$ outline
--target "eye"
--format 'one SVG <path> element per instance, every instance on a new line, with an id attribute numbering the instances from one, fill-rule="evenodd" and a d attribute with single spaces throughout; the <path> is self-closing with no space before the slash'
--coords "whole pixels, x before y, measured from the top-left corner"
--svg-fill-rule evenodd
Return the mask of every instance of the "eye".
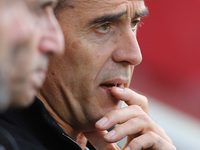
<path id="1" fill-rule="evenodd" d="M 97 27 L 96 28 L 95 30 L 100 33 L 107 33 L 109 31 L 110 27 L 110 23 L 105 23 Z"/>
<path id="2" fill-rule="evenodd" d="M 138 20 L 133 20 L 131 23 L 131 29 L 134 31 L 137 27 L 140 22 L 141 22 L 140 19 L 136 19 Z"/>

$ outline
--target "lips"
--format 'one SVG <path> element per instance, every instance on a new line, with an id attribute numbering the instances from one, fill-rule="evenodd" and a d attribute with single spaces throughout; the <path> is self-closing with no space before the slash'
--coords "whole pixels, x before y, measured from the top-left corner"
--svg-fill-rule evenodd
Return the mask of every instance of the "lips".
<path id="1" fill-rule="evenodd" d="M 34 89 L 40 88 L 43 84 L 44 81 L 46 77 L 46 71 L 44 70 L 36 70 L 31 76 L 31 82 L 33 86 L 34 87 L 36 88 Z"/>
<path id="2" fill-rule="evenodd" d="M 126 87 L 126 86 L 128 82 L 128 80 L 118 79 L 113 79 L 115 80 L 110 80 L 102 83 L 101 82 L 100 87 L 110 89 L 113 87 L 118 87 L 122 88 Z"/>

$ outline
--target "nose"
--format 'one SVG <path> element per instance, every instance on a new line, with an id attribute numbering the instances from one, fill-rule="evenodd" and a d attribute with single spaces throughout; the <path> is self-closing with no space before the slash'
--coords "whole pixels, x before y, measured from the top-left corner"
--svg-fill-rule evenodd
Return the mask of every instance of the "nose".
<path id="1" fill-rule="evenodd" d="M 64 36 L 61 29 L 59 24 L 53 12 L 54 11 L 48 10 L 48 15 L 46 17 L 42 33 L 43 34 L 41 40 L 40 39 L 39 50 L 43 53 L 59 54 L 63 53 L 64 49 Z"/>
<path id="2" fill-rule="evenodd" d="M 137 65 L 142 61 L 142 57 L 139 45 L 136 37 L 136 33 L 134 32 L 130 29 L 125 29 L 127 30 L 123 30 L 123 32 L 119 33 L 117 42 L 116 46 L 117 46 L 115 51 L 114 52 L 112 56 L 112 59 L 116 62 L 125 62 L 129 64 L 130 65 Z"/>

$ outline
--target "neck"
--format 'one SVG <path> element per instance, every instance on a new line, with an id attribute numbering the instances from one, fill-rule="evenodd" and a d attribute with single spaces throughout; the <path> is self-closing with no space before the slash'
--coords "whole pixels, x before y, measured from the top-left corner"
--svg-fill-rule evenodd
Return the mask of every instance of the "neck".
<path id="1" fill-rule="evenodd" d="M 86 138 L 79 130 L 75 129 L 63 120 L 54 110 L 51 106 L 44 98 L 41 94 L 38 93 L 37 96 L 43 103 L 44 105 L 47 110 L 58 124 L 64 131 L 67 134 L 75 141 L 77 142 L 82 149 L 85 149 L 87 143 L 87 139 Z"/>

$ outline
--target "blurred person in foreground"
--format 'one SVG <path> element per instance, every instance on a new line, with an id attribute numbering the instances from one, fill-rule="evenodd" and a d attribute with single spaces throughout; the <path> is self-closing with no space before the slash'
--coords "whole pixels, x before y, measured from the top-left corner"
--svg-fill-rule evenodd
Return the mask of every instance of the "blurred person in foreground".
<path id="1" fill-rule="evenodd" d="M 57 57 L 50 56 L 50 66 L 45 84 L 37 94 L 37 97 L 34 102 L 29 108 L 17 110 L 11 110 L 3 114 L 2 124 L 6 126 L 9 131 L 11 131 L 17 143 L 22 150 L 26 147 L 30 150 L 58 150 L 67 149 L 78 150 L 85 149 L 114 150 L 119 149 L 117 142 L 127 136 L 126 150 L 139 150 L 143 149 L 162 150 L 176 150 L 169 137 L 165 133 L 148 115 L 148 105 L 147 100 L 144 96 L 140 95 L 128 88 L 131 80 L 134 67 L 142 61 L 141 52 L 136 37 L 136 33 L 138 25 L 142 17 L 147 15 L 148 12 L 143 0 L 60 0 L 54 11 L 64 33 L 66 48 L 63 56 Z M 120 108 L 123 100 L 128 106 L 124 108 Z M 112 126 L 119 125 L 114 128 L 108 131 Z"/>
<path id="2" fill-rule="evenodd" d="M 20 79 L 18 80 L 24 79 L 20 77 L 27 71 L 27 66 L 30 66 L 30 55 L 33 51 L 33 46 L 35 42 L 30 43 L 30 36 L 32 36 L 32 28 L 33 20 L 25 4 L 21 1 L 15 0 L 17 1 L 9 0 L 1 0 L 0 3 L 0 110 L 6 109 L 10 103 L 12 95 L 14 95 L 15 88 L 19 85 L 19 87 L 26 82 L 19 81 L 21 84 L 10 84 L 13 82 L 19 82 L 14 79 Z M 29 49 L 25 48 L 29 45 Z M 27 65 L 23 64 L 25 61 Z"/>
<path id="3" fill-rule="evenodd" d="M 48 65 L 48 56 L 54 54 L 62 54 L 64 47 L 64 41 L 62 32 L 53 12 L 53 9 L 57 2 L 56 0 L 1 0 L 0 3 L 0 111 L 5 111 L 9 107 L 13 109 L 17 107 L 20 111 L 19 107 L 25 107 L 29 106 L 32 102 L 37 89 L 41 87 L 45 79 Z M 8 129 L 9 125 L 3 120 L 3 116 L 0 116 L 0 150 L 19 150 L 21 146 L 25 149 L 29 149 L 25 144 L 19 146 L 13 135 L 13 129 Z"/>
<path id="4" fill-rule="evenodd" d="M 30 105 L 32 103 L 36 90 L 41 87 L 45 79 L 48 65 L 48 54 L 61 54 L 64 48 L 63 35 L 56 19 L 53 13 L 53 8 L 57 1 L 55 0 L 1 0 L 0 5 L 0 111 L 2 111 L 9 107 L 22 107 Z"/>

